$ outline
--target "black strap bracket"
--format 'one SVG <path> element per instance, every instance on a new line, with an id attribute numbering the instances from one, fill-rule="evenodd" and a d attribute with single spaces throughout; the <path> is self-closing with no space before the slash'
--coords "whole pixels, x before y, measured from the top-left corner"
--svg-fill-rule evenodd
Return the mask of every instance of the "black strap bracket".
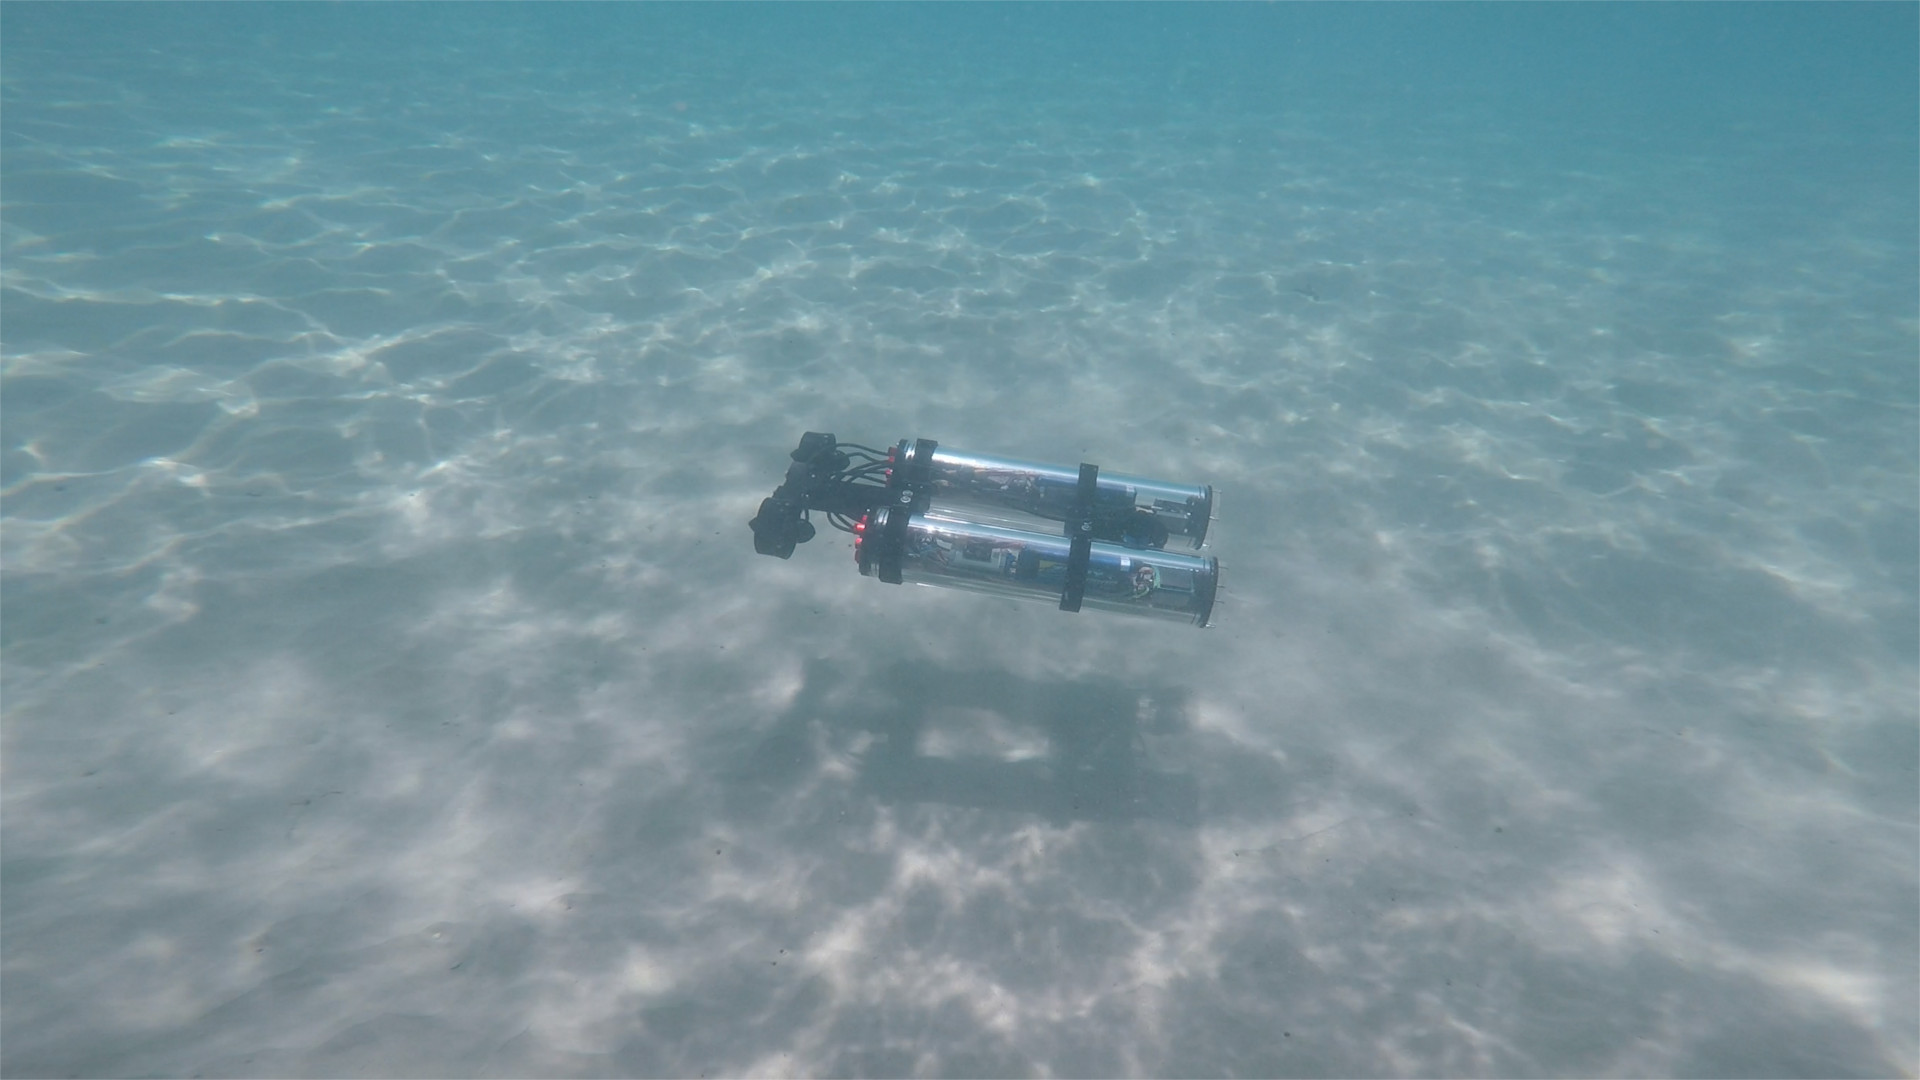
<path id="1" fill-rule="evenodd" d="M 1069 555 L 1060 603 L 1061 611 L 1078 612 L 1082 603 L 1095 528 L 1095 501 L 1098 483 L 1098 466 L 1082 462 L 1074 502 L 1065 523 L 1065 534 L 1070 540 Z"/>

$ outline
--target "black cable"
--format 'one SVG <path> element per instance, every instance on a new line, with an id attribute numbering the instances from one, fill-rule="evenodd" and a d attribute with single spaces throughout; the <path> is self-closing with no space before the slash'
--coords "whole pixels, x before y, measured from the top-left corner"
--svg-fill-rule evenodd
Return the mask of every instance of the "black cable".
<path id="1" fill-rule="evenodd" d="M 873 479 L 890 467 L 889 463 L 883 462 L 876 462 L 849 469 L 843 470 L 832 477 L 833 481 L 852 482 L 865 479 Z"/>

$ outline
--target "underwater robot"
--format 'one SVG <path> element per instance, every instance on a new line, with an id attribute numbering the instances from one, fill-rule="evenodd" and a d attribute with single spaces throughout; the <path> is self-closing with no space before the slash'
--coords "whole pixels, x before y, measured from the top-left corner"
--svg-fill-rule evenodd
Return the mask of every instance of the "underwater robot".
<path id="1" fill-rule="evenodd" d="M 904 439 L 885 451 L 838 441 L 832 433 L 807 432 L 791 455 L 786 477 L 750 522 L 756 552 L 785 559 L 815 534 L 810 513 L 821 512 L 834 527 L 853 534 L 859 573 L 893 584 L 909 582 L 1057 602 L 1062 611 L 1089 608 L 1208 625 L 1219 588 L 1218 559 L 1164 549 L 1176 539 L 1198 553 L 1206 537 L 1214 509 L 1214 489 L 1109 473 L 1085 462 L 1076 469 L 943 449 L 932 439 Z"/>

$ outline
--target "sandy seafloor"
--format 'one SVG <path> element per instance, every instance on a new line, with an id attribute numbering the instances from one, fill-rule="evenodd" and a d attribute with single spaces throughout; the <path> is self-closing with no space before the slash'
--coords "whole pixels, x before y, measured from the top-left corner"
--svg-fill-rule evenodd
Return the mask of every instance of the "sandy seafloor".
<path id="1" fill-rule="evenodd" d="M 1686 9 L 122 7 L 0 8 L 4 211 L 4 784 L 0 1069 L 9 1075 L 1911 1075 L 1920 1069 L 1917 668 L 1915 7 Z M 1219 486 L 1226 595 L 1207 630 L 861 579 L 833 531 L 783 561 L 753 555 L 746 523 L 808 428 L 871 444 L 923 436 L 953 447 Z"/>

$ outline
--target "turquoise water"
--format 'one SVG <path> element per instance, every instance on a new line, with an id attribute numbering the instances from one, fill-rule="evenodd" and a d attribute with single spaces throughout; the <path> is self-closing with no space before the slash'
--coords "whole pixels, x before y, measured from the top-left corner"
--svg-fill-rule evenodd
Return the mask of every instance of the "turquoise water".
<path id="1" fill-rule="evenodd" d="M 0 1070 L 9 1075 L 1911 1075 L 1920 1070 L 1920 599 L 1920 9 L 1913 6 L 77 6 L 0 6 L 0 738 Z M 1220 627 L 1205 631 L 861 578 L 829 530 L 785 562 L 754 556 L 746 523 L 806 429 L 876 445 L 921 436 L 963 449 L 1219 487 Z"/>

